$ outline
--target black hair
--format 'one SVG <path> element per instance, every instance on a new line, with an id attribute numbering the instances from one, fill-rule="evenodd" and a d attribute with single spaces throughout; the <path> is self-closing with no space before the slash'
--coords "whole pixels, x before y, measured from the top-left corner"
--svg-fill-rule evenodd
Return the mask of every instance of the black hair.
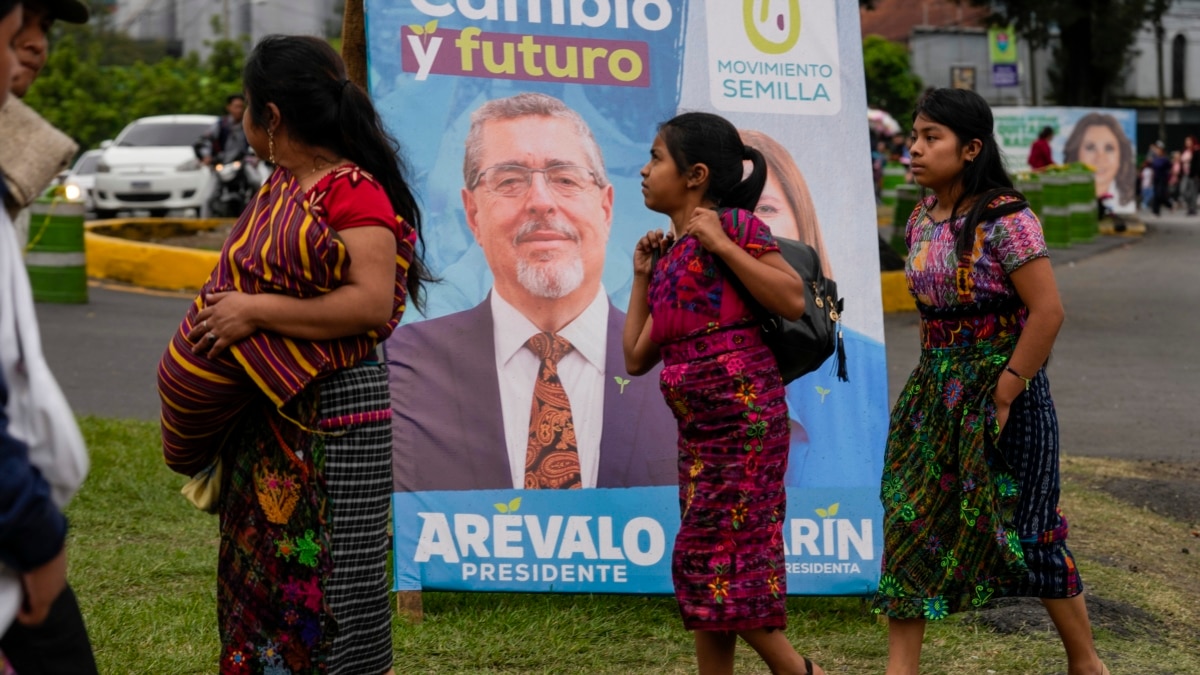
<path id="1" fill-rule="evenodd" d="M 244 65 L 243 82 L 250 101 L 249 113 L 256 126 L 268 128 L 267 103 L 275 103 L 290 136 L 308 145 L 329 148 L 374 176 L 388 196 L 394 210 L 417 231 L 418 240 L 407 275 L 407 291 L 411 303 L 420 310 L 422 303 L 422 283 L 432 279 L 420 255 L 423 244 L 420 208 L 405 178 L 408 171 L 397 142 L 385 129 L 367 92 L 347 79 L 344 62 L 327 42 L 313 37 L 273 35 L 264 38 L 255 46 Z"/>
<path id="2" fill-rule="evenodd" d="M 227 96 L 225 102 L 227 106 L 235 100 L 240 100 L 245 104 L 245 98 L 244 94 L 240 93 L 234 93 Z"/>
<path id="3" fill-rule="evenodd" d="M 962 189 L 951 210 L 950 221 L 954 221 L 963 203 L 971 198 L 976 200 L 967 212 L 962 229 L 957 234 L 957 251 L 960 257 L 968 254 L 974 247 L 975 233 L 979 222 L 996 219 L 1028 207 L 1022 194 L 1016 190 L 1006 169 L 1004 159 L 994 135 L 994 121 L 992 111 L 983 97 L 971 90 L 952 88 L 937 88 L 927 92 L 917 104 L 912 117 L 914 121 L 921 116 L 950 129 L 957 137 L 960 148 L 976 139 L 981 142 L 981 148 L 974 160 L 967 162 L 959 176 Z M 989 209 L 996 199 L 1005 196 L 1014 196 L 1018 200 Z"/>
<path id="4" fill-rule="evenodd" d="M 19 0 L 0 0 L 0 19 L 6 18 L 16 7 L 22 4 Z"/>
<path id="5" fill-rule="evenodd" d="M 1044 140 L 1049 138 L 1054 135 L 1055 131 L 1053 127 L 1046 125 L 1048 126 L 1044 126 L 1038 135 L 1038 138 Z"/>
<path id="6" fill-rule="evenodd" d="M 738 208 L 754 211 L 765 185 L 767 171 L 765 159 L 759 151 L 744 144 L 738 131 L 729 121 L 715 114 L 700 112 L 689 112 L 677 116 L 661 124 L 658 130 L 681 175 L 696 164 L 705 164 L 709 170 L 709 183 L 704 197 L 722 208 Z M 743 180 L 744 160 L 751 160 L 753 168 L 750 175 Z"/>

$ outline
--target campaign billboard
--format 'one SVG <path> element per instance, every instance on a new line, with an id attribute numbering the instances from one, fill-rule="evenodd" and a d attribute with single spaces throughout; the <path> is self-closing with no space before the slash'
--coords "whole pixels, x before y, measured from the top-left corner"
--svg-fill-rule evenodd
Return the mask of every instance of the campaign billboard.
<path id="1" fill-rule="evenodd" d="M 1056 131 L 1050 145 L 1056 163 L 1082 162 L 1094 167 L 1096 196 L 1110 195 L 1114 213 L 1135 213 L 1138 199 L 1136 111 L 1131 109 L 1080 108 L 1073 107 L 998 107 L 993 109 L 996 136 L 1011 171 L 1028 170 L 1027 158 L 1031 146 L 1041 130 L 1048 126 Z"/>
<path id="2" fill-rule="evenodd" d="M 395 589 L 670 594 L 672 543 L 681 518 L 677 425 L 659 390 L 657 371 L 637 378 L 625 373 L 620 334 L 632 284 L 632 247 L 648 229 L 669 229 L 669 220 L 643 206 L 640 173 L 660 123 L 688 109 L 726 116 L 768 160 L 768 186 L 755 212 L 779 235 L 805 240 L 819 250 L 846 303 L 843 326 L 850 381 L 838 381 L 830 363 L 787 386 L 792 433 L 784 536 L 788 594 L 863 595 L 876 588 L 881 550 L 879 484 L 887 422 L 887 395 L 876 227 L 857 8 L 830 0 L 366 0 L 370 92 L 390 131 L 400 143 L 423 211 L 424 258 L 439 281 L 429 286 L 424 312 L 411 310 L 385 346 L 393 404 Z M 582 489 L 553 489 L 527 483 L 525 460 L 539 367 L 525 340 L 546 325 L 557 325 L 573 346 L 557 367 L 573 416 Z M 577 242 L 577 255 L 550 272 L 529 262 L 555 236 Z M 557 214 L 554 228 L 530 220 L 533 212 Z"/>

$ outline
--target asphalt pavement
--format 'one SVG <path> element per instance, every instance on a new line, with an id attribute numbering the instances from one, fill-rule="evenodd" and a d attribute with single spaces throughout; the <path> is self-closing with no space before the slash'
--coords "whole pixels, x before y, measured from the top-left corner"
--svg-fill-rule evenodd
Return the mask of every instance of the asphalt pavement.
<path id="1" fill-rule="evenodd" d="M 1161 219 L 1147 219 L 1148 233 L 1140 238 L 1102 237 L 1094 243 L 1053 250 L 1051 257 L 1068 317 L 1053 352 L 1049 373 L 1061 424 L 1064 452 L 1071 455 L 1200 462 L 1200 263 L 1200 217 L 1167 216 Z M 67 397 L 79 415 L 157 420 L 159 403 L 155 387 L 155 369 L 163 350 L 194 296 L 190 294 L 157 293 L 94 283 L 85 305 L 37 305 L 46 355 Z M 885 315 L 890 397 L 893 401 L 919 356 L 916 313 L 898 313 Z"/>

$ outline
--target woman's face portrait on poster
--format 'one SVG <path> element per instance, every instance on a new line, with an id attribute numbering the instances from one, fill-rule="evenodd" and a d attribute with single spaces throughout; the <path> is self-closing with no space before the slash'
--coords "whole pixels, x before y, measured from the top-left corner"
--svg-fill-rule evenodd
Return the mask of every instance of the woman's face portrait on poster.
<path id="1" fill-rule="evenodd" d="M 1094 167 L 1097 187 L 1107 190 L 1115 178 L 1120 164 L 1120 149 L 1117 137 L 1106 125 L 1092 125 L 1085 130 L 1079 152 L 1079 161 Z"/>
<path id="2" fill-rule="evenodd" d="M 772 172 L 768 171 L 764 188 L 754 212 L 760 219 L 768 225 L 774 235 L 790 239 L 800 239 L 796 215 L 792 209 L 780 181 Z"/>

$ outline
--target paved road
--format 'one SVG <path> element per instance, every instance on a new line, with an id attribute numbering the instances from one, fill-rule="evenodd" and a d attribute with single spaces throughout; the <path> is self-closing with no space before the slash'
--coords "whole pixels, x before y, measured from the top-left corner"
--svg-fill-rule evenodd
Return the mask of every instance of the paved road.
<path id="1" fill-rule="evenodd" d="M 1050 376 L 1059 410 L 1065 452 L 1077 455 L 1185 461 L 1200 461 L 1200 287 L 1200 219 L 1167 218 L 1150 222 L 1150 233 L 1140 240 L 1108 238 L 1094 244 L 1054 252 L 1052 257 L 1068 316 L 1051 361 Z M 158 408 L 154 371 L 161 352 L 190 302 L 191 295 L 150 294 L 93 286 L 88 305 L 38 305 L 47 357 L 77 413 L 149 420 L 156 419 Z M 889 314 L 885 320 L 891 396 L 893 401 L 918 356 L 916 314 Z"/>

